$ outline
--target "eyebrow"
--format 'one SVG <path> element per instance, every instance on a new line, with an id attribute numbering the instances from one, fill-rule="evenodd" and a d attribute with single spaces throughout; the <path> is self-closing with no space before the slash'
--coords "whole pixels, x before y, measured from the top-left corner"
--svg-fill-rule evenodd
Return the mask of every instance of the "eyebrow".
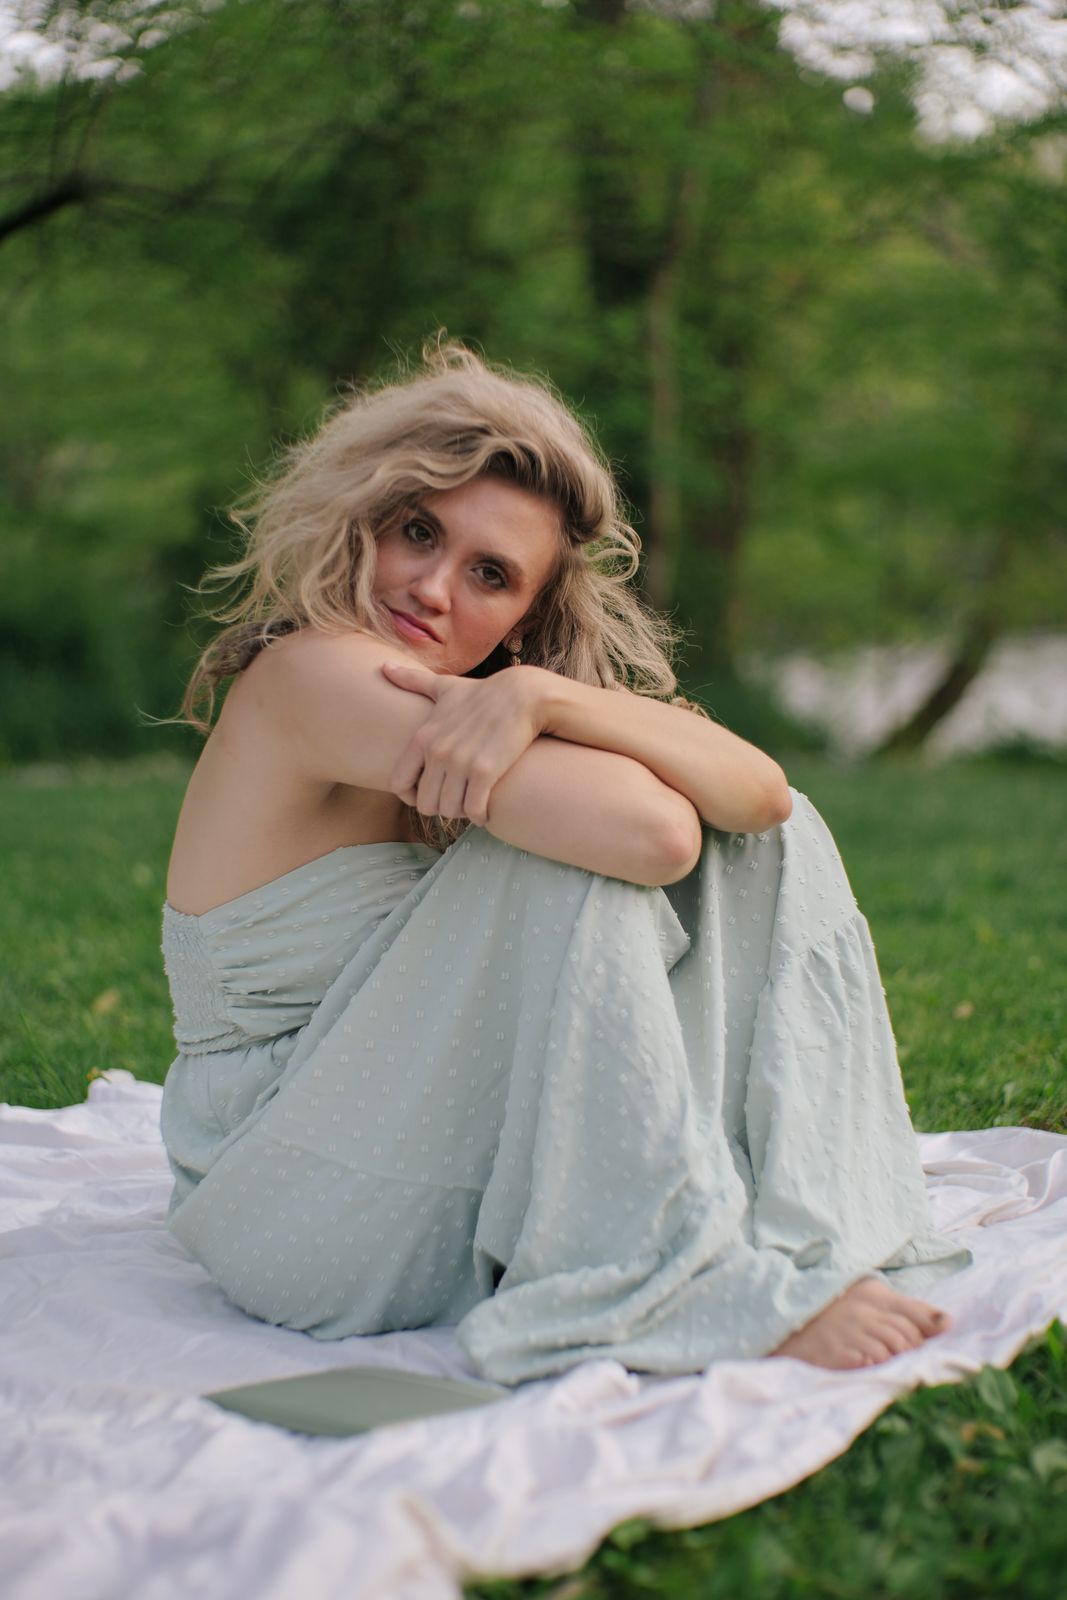
<path id="1" fill-rule="evenodd" d="M 503 570 L 513 584 L 520 585 L 526 581 L 526 574 L 520 565 L 513 559 L 500 554 L 487 551 L 476 552 L 476 560 L 495 563 Z M 417 503 L 410 514 L 417 514 L 435 527 L 439 532 L 447 535 L 448 530 L 437 516 L 421 503 Z"/>

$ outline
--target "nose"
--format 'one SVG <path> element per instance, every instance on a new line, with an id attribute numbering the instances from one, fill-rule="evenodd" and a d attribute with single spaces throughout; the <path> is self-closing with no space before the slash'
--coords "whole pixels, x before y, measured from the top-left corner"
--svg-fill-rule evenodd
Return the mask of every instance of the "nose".
<path id="1" fill-rule="evenodd" d="M 409 587 L 412 595 L 420 604 L 428 609 L 443 612 L 450 610 L 450 588 L 451 582 L 446 561 L 442 559 L 423 562 Z"/>

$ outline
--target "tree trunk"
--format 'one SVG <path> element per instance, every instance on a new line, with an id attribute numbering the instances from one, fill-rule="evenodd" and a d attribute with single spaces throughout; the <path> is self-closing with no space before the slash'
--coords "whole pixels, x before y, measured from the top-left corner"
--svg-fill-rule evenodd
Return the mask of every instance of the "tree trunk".
<path id="1" fill-rule="evenodd" d="M 689 535 L 692 548 L 704 550 L 707 590 L 702 602 L 705 631 L 702 647 L 704 666 L 733 671 L 738 649 L 736 609 L 739 571 L 742 549 L 751 518 L 752 478 L 757 439 L 743 418 L 743 400 L 750 354 L 743 339 L 732 335 L 721 350 L 720 365 L 734 377 L 735 402 L 727 429 L 715 447 L 714 459 L 724 486 L 712 514 L 702 513 L 698 526 L 694 526 Z"/>
<path id="2" fill-rule="evenodd" d="M 979 612 L 969 619 L 949 666 L 935 687 L 910 717 L 891 734 L 874 753 L 878 755 L 898 755 L 914 751 L 923 743 L 932 731 L 956 706 L 981 670 L 1000 630 L 992 615 L 986 612 Z"/>
<path id="3" fill-rule="evenodd" d="M 680 401 L 675 350 L 675 282 L 674 259 L 668 259 L 654 276 L 647 305 L 647 340 L 649 375 L 649 523 L 653 536 L 643 571 L 643 588 L 650 603 L 659 610 L 668 608 L 673 601 L 682 536 L 681 494 L 678 479 L 679 421 Z"/>
<path id="4" fill-rule="evenodd" d="M 649 516 L 653 537 L 642 580 L 647 598 L 656 609 L 667 609 L 674 603 L 683 535 L 683 519 L 679 469 L 682 449 L 681 428 L 681 400 L 677 356 L 677 295 L 681 273 L 693 242 L 700 195 L 700 175 L 695 155 L 679 173 L 666 245 L 652 277 L 648 294 L 646 322 L 650 393 L 650 453 Z M 715 108 L 713 56 L 704 53 L 688 144 L 693 153 L 700 151 Z"/>
<path id="5" fill-rule="evenodd" d="M 975 606 L 964 624 L 959 641 L 948 667 L 933 689 L 907 719 L 891 733 L 872 754 L 879 755 L 898 755 L 913 752 L 926 740 L 936 726 L 954 709 L 983 668 L 992 647 L 1000 635 L 1002 626 L 998 596 L 1000 584 L 1008 565 L 1011 541 L 1009 534 L 1005 531 L 999 534 L 993 545 Z"/>

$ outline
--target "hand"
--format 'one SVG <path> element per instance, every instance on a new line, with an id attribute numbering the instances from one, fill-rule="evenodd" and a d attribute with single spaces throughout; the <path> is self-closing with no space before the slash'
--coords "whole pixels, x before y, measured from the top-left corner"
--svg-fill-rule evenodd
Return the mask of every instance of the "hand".
<path id="1" fill-rule="evenodd" d="M 508 667 L 483 680 L 432 671 L 411 663 L 387 661 L 381 665 L 384 676 L 397 687 L 427 696 L 436 707 L 403 751 L 390 777 L 390 792 L 425 815 L 467 818 L 476 825 L 485 826 L 492 787 L 543 730 L 543 714 L 537 667 Z"/>

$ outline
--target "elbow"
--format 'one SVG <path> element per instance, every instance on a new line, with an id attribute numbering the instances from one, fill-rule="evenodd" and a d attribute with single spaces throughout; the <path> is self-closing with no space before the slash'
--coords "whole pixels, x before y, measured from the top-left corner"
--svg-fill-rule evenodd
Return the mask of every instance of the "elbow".
<path id="1" fill-rule="evenodd" d="M 775 771 L 767 787 L 764 811 L 765 820 L 758 832 L 779 825 L 788 820 L 791 815 L 793 807 L 792 792 L 782 768 L 776 766 Z"/>
<path id="2" fill-rule="evenodd" d="M 746 800 L 746 812 L 728 826 L 720 821 L 711 824 L 726 831 L 744 834 L 761 834 L 787 821 L 791 815 L 793 807 L 793 793 L 781 768 L 775 765 L 772 772 L 760 780 L 754 791 Z"/>
<path id="3" fill-rule="evenodd" d="M 648 829 L 648 837 L 654 848 L 654 856 L 651 870 L 647 875 L 649 886 L 661 886 L 679 881 L 690 873 L 698 862 L 703 846 L 703 829 L 699 813 L 686 799 L 676 808 L 659 812 Z"/>

